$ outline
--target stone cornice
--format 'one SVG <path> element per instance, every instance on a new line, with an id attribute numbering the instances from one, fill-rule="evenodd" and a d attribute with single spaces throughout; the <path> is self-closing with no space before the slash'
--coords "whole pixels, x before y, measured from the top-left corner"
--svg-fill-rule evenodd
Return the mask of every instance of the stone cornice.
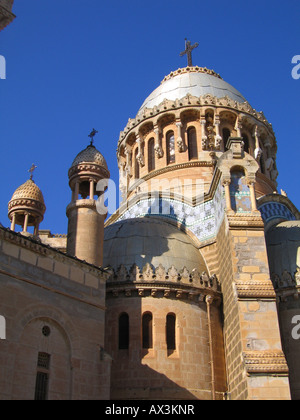
<path id="1" fill-rule="evenodd" d="M 48 245 L 42 243 L 38 238 L 28 237 L 23 235 L 4 228 L 0 226 L 0 239 L 5 240 L 16 245 L 29 250 L 33 251 L 39 255 L 47 257 L 51 257 L 60 262 L 74 261 L 82 266 L 87 271 L 93 274 L 108 277 L 108 272 L 100 267 L 95 266 L 79 259 L 66 254 Z"/>
<path id="2" fill-rule="evenodd" d="M 243 357 L 246 369 L 248 374 L 258 373 L 273 374 L 288 374 L 289 371 L 285 357 L 281 350 L 266 350 L 262 351 L 247 351 L 243 352 Z"/>
<path id="3" fill-rule="evenodd" d="M 160 169 L 155 170 L 149 173 L 143 177 L 141 179 L 146 181 L 159 175 L 169 172 L 176 171 L 182 169 L 194 167 L 214 167 L 214 162 L 210 160 L 204 161 L 196 160 L 198 161 L 191 161 L 183 163 L 177 164 L 169 165 Z M 133 184 L 132 189 L 133 190 L 134 189 L 134 185 Z"/>
<path id="4" fill-rule="evenodd" d="M 111 275 L 107 282 L 107 292 L 108 296 L 117 297 L 122 296 L 131 297 L 136 296 L 143 297 L 147 296 L 189 300 L 197 303 L 202 302 L 207 295 L 212 296 L 216 304 L 220 304 L 221 298 L 220 286 L 216 276 L 208 277 L 207 273 L 199 273 L 196 269 L 190 272 L 184 267 L 182 270 L 178 270 L 173 266 L 167 271 L 161 264 L 154 269 L 147 263 L 142 270 L 134 264 L 129 271 L 122 264 L 117 271 L 111 270 Z"/>
<path id="5" fill-rule="evenodd" d="M 10 212 L 16 208 L 23 208 L 34 210 L 43 213 L 46 211 L 46 206 L 42 203 L 39 201 L 29 198 L 25 198 L 23 199 L 19 199 L 11 200 L 8 205 L 8 208 L 9 212 Z"/>
<path id="6" fill-rule="evenodd" d="M 174 101 L 166 100 L 153 108 L 146 108 L 139 114 L 134 119 L 130 119 L 123 131 L 121 131 L 118 143 L 118 147 L 131 131 L 135 129 L 139 124 L 168 111 L 173 112 L 178 109 L 185 108 L 196 108 L 209 106 L 214 108 L 231 109 L 238 113 L 247 114 L 253 117 L 260 123 L 265 125 L 274 137 L 274 132 L 271 124 L 267 120 L 263 112 L 259 112 L 252 108 L 250 104 L 247 102 L 240 103 L 226 96 L 222 98 L 218 98 L 209 94 L 203 96 L 197 97 L 187 94 L 184 98 L 178 99 Z"/>
<path id="7" fill-rule="evenodd" d="M 214 76 L 222 80 L 223 80 L 221 76 L 213 70 L 209 69 L 205 67 L 193 66 L 189 66 L 184 68 L 180 68 L 175 71 L 173 71 L 162 80 L 161 84 L 162 84 L 168 80 L 172 79 L 172 78 L 182 74 L 189 73 L 202 73 Z"/>
<path id="8" fill-rule="evenodd" d="M 66 211 L 67 217 L 69 214 L 69 212 L 76 208 L 86 208 L 95 209 L 96 207 L 96 200 L 92 199 L 81 199 L 70 203 L 67 207 Z"/>
<path id="9" fill-rule="evenodd" d="M 243 299 L 268 299 L 275 300 L 276 296 L 273 285 L 271 280 L 256 280 L 242 281 L 236 280 L 235 285 L 236 289 L 238 298 Z"/>
<path id="10" fill-rule="evenodd" d="M 107 169 L 102 166 L 98 165 L 94 163 L 81 163 L 81 164 L 71 167 L 68 173 L 68 174 L 70 181 L 70 186 L 72 183 L 75 178 L 85 176 L 87 177 L 95 175 L 98 179 L 99 177 L 109 179 L 110 177 L 110 173 Z"/>
<path id="11" fill-rule="evenodd" d="M 248 213 L 236 213 L 229 211 L 227 213 L 228 223 L 229 221 L 229 227 L 233 229 L 247 228 L 254 229 L 263 229 L 264 227 L 264 223 L 261 217 L 261 215 L 259 211 Z"/>

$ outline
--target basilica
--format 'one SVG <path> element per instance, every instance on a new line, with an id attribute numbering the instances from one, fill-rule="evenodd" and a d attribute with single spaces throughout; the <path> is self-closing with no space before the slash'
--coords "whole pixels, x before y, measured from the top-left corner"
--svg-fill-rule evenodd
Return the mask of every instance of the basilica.
<path id="1" fill-rule="evenodd" d="M 196 46 L 186 40 L 187 67 L 179 68 L 163 78 L 160 85 L 147 97 L 136 115 L 131 118 L 116 141 L 122 204 L 109 218 L 104 205 L 104 191 L 109 192 L 110 165 L 96 146 L 94 129 L 85 148 L 74 157 L 68 172 L 70 202 L 66 209 L 68 220 L 68 234 L 53 235 L 50 230 L 39 229 L 46 212 L 44 197 L 48 195 L 38 187 L 32 167 L 30 178 L 8 197 L 8 227 L 0 226 L 0 317 L 5 325 L 5 334 L 0 332 L 0 400 L 300 400 L 300 364 L 297 357 L 300 347 L 297 325 L 300 313 L 299 293 L 300 289 L 300 213 L 284 192 L 277 190 L 277 141 L 272 126 L 262 113 L 255 110 L 244 96 L 214 71 L 192 64 L 192 51 Z"/>

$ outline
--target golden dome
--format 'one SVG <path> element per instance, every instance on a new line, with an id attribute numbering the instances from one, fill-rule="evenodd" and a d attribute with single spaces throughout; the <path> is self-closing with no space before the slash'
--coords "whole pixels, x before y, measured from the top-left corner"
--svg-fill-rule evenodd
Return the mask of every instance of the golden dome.
<path id="1" fill-rule="evenodd" d="M 17 188 L 12 197 L 11 201 L 23 199 L 30 199 L 38 201 L 44 204 L 44 198 L 42 193 L 38 186 L 37 186 L 33 180 L 29 179 L 29 180 L 24 183 L 24 184 Z"/>
<path id="2" fill-rule="evenodd" d="M 33 210 L 37 212 L 41 215 L 44 215 L 46 209 L 43 194 L 39 188 L 32 179 L 26 180 L 26 182 L 16 189 L 8 205 L 9 215 L 12 211 L 21 210 L 29 210 L 27 211 Z"/>

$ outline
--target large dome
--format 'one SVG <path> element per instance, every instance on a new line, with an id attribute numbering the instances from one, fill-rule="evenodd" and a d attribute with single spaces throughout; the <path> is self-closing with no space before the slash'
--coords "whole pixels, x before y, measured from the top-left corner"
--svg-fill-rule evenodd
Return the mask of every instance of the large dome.
<path id="1" fill-rule="evenodd" d="M 148 263 L 157 268 L 161 263 L 167 270 L 173 265 L 178 271 L 186 267 L 190 272 L 196 268 L 200 273 L 207 270 L 205 263 L 199 251 L 189 236 L 175 226 L 158 218 L 152 217 L 146 217 L 142 218 L 127 219 L 105 227 L 104 238 L 104 247 L 103 266 L 110 266 L 115 269 L 122 265 L 129 269 L 135 264 L 141 269 Z"/>
<path id="2" fill-rule="evenodd" d="M 236 89 L 226 82 L 216 73 L 214 71 L 199 67 L 188 67 L 180 69 L 171 73 L 162 81 L 160 86 L 151 93 L 144 102 L 139 111 L 139 114 L 145 108 L 152 108 L 159 105 L 165 99 L 174 101 L 182 98 L 189 94 L 196 97 L 203 96 L 207 94 L 220 98 L 227 96 L 231 99 L 240 103 L 247 101 Z"/>

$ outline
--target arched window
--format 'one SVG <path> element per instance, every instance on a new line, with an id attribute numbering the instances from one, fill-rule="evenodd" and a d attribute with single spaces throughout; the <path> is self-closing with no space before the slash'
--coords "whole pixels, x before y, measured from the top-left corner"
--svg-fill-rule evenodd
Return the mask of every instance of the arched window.
<path id="1" fill-rule="evenodd" d="M 232 210 L 238 213 L 244 213 L 251 212 L 252 208 L 251 201 L 250 191 L 244 169 L 236 167 L 231 170 L 230 196 L 231 200 L 231 206 Z"/>
<path id="2" fill-rule="evenodd" d="M 249 153 L 249 140 L 247 135 L 246 134 L 242 134 L 242 136 L 244 144 L 244 151 L 247 153 Z"/>
<path id="3" fill-rule="evenodd" d="M 231 135 L 231 133 L 229 129 L 227 128 L 223 128 L 222 133 L 224 148 L 225 152 L 226 151 L 228 150 L 227 145 L 228 140 Z"/>
<path id="4" fill-rule="evenodd" d="M 129 317 L 127 313 L 124 313 L 120 315 L 119 320 L 119 349 L 129 349 Z"/>
<path id="5" fill-rule="evenodd" d="M 153 318 L 151 313 L 145 313 L 142 318 L 142 338 L 143 342 L 142 343 L 143 349 L 149 349 L 153 348 Z"/>
<path id="6" fill-rule="evenodd" d="M 169 314 L 167 315 L 166 324 L 166 337 L 168 353 L 170 354 L 176 350 L 176 316 L 173 314 Z"/>
<path id="7" fill-rule="evenodd" d="M 189 160 L 196 159 L 198 158 L 197 138 L 196 134 L 196 130 L 194 127 L 190 127 L 188 130 L 188 144 Z"/>
<path id="8" fill-rule="evenodd" d="M 137 156 L 138 156 L 139 151 L 137 147 L 135 151 L 134 166 L 135 164 L 134 171 L 135 179 L 139 179 L 140 177 L 140 168 Z"/>
<path id="9" fill-rule="evenodd" d="M 167 133 L 166 140 L 167 160 L 167 164 L 170 164 L 175 163 L 175 139 L 173 131 L 171 131 Z"/>
<path id="10" fill-rule="evenodd" d="M 150 172 L 154 170 L 155 168 L 155 155 L 154 142 L 154 138 L 151 138 L 148 143 L 148 171 Z"/>

